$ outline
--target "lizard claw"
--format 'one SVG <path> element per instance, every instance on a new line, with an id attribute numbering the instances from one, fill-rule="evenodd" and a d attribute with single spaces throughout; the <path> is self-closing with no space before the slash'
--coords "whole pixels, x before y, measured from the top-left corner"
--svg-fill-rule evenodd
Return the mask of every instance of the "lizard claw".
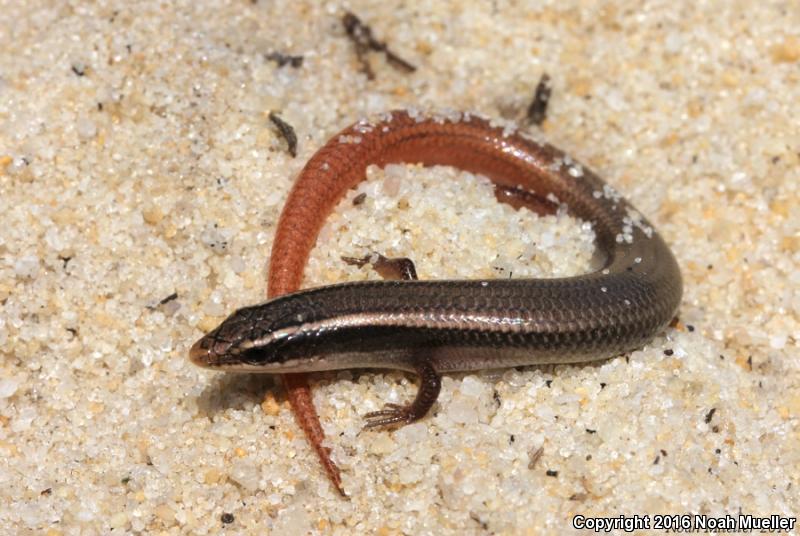
<path id="1" fill-rule="evenodd" d="M 413 418 L 410 406 L 388 403 L 384 405 L 384 409 L 368 413 L 363 416 L 366 421 L 363 429 L 369 429 L 402 423 L 403 424 L 411 422 L 416 419 Z"/>

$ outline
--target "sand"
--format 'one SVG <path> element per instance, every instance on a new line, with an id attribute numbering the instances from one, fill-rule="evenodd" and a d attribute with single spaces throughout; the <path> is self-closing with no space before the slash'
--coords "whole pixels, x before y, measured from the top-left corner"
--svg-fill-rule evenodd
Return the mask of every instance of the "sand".
<path id="1" fill-rule="evenodd" d="M 797 105 L 800 100 L 800 17 L 791 2 L 618 2 L 598 8 L 582 2 L 325 3 L 301 2 L 106 2 L 65 4 L 0 2 L 0 532 L 4 534 L 562 534 L 574 531 L 575 516 L 641 516 L 653 525 L 656 514 L 796 516 L 800 510 L 800 269 L 800 146 Z M 337 496 L 296 424 L 279 384 L 268 376 L 228 375 L 201 370 L 186 360 L 188 346 L 237 307 L 263 300 L 270 247 L 282 202 L 304 162 L 333 134 L 367 114 L 399 108 L 474 110 L 490 117 L 521 121 L 542 73 L 551 77 L 552 95 L 544 124 L 522 128 L 557 145 L 601 175 L 651 220 L 674 250 L 685 279 L 680 321 L 638 352 L 592 365 L 516 369 L 447 376 L 432 415 L 399 431 L 361 431 L 363 413 L 413 397 L 416 378 L 400 372 L 348 371 L 314 375 L 314 398 L 351 500 Z M 330 217 L 305 274 L 307 287 L 376 275 L 341 263 L 340 256 L 375 252 L 412 257 L 422 278 L 571 275 L 587 271 L 593 250 L 591 226 L 563 214 L 543 217 L 497 204 L 485 179 L 450 169 L 401 166 L 376 170 Z M 366 54 L 375 78 L 368 79 L 340 20 L 347 9 L 358 15 L 393 52 L 417 68 L 409 73 L 376 52 Z M 298 135 L 296 158 L 268 116 L 275 111 Z M 303 56 L 281 66 L 277 53 Z M 351 199 L 364 191 L 367 201 L 354 207 Z"/>

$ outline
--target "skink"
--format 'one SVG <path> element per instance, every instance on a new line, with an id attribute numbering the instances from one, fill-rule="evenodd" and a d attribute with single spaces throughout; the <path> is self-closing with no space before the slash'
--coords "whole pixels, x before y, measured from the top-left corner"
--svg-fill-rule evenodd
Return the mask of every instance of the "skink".
<path id="1" fill-rule="evenodd" d="M 356 367 L 401 369 L 416 372 L 422 381 L 415 399 L 408 406 L 393 406 L 367 415 L 367 427 L 409 423 L 423 417 L 436 400 L 443 372 L 552 363 L 574 363 L 608 358 L 637 348 L 650 341 L 675 316 L 683 290 L 679 268 L 671 251 L 649 222 L 611 187 L 586 168 L 552 146 L 534 141 L 518 132 L 465 112 L 434 116 L 408 111 L 394 111 L 354 124 L 332 138 L 309 160 L 293 187 L 279 221 L 270 263 L 269 301 L 238 310 L 192 346 L 189 357 L 195 364 L 215 370 L 289 374 L 290 400 L 337 488 L 341 490 L 338 472 L 321 445 L 322 434 L 304 377 L 293 374 Z M 346 283 L 298 291 L 306 261 L 328 214 L 347 191 L 364 179 L 367 166 L 393 163 L 416 163 L 451 166 L 489 177 L 497 186 L 568 205 L 570 213 L 593 224 L 599 251 L 606 257 L 595 272 L 569 278 L 429 281 L 378 281 Z"/>

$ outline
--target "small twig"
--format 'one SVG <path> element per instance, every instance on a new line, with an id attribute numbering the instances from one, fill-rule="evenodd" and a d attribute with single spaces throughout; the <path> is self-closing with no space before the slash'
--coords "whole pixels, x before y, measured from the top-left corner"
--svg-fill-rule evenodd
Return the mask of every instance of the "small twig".
<path id="1" fill-rule="evenodd" d="M 174 292 L 162 299 L 155 305 L 146 306 L 146 308 L 150 310 L 154 310 L 158 307 L 166 304 L 179 298 L 177 292 Z"/>
<path id="2" fill-rule="evenodd" d="M 546 118 L 548 103 L 551 95 L 552 89 L 550 85 L 550 78 L 548 74 L 544 73 L 541 77 L 536 88 L 533 100 L 530 105 L 527 112 L 527 117 L 530 124 L 541 125 Z"/>
<path id="3" fill-rule="evenodd" d="M 289 64 L 292 68 L 297 68 L 301 67 L 304 59 L 303 55 L 291 55 L 278 52 L 272 52 L 264 56 L 267 60 L 276 62 L 279 68 Z"/>
<path id="4" fill-rule="evenodd" d="M 357 57 L 367 78 L 371 80 L 376 77 L 365 55 L 371 50 L 384 53 L 388 62 L 396 68 L 408 72 L 412 72 L 416 70 L 415 66 L 400 57 L 390 50 L 385 42 L 378 41 L 373 35 L 372 30 L 369 25 L 364 24 L 356 15 L 348 11 L 343 15 L 342 20 L 346 33 L 354 44 Z"/>
<path id="5" fill-rule="evenodd" d="M 716 411 L 716 407 L 713 407 L 705 416 L 703 421 L 707 424 L 711 422 Z"/>
<path id="6" fill-rule="evenodd" d="M 86 73 L 86 66 L 82 63 L 75 63 L 71 65 L 71 69 L 73 73 L 79 77 L 83 77 Z"/>
<path id="7" fill-rule="evenodd" d="M 159 301 L 159 305 L 163 305 L 172 301 L 173 301 L 178 298 L 178 296 L 177 292 L 174 292 L 171 294 Z"/>
<path id="8" fill-rule="evenodd" d="M 292 157 L 296 157 L 297 153 L 297 137 L 293 127 L 287 123 L 276 114 L 270 111 L 269 118 L 276 127 L 281 135 L 286 140 L 288 147 L 288 152 Z"/>

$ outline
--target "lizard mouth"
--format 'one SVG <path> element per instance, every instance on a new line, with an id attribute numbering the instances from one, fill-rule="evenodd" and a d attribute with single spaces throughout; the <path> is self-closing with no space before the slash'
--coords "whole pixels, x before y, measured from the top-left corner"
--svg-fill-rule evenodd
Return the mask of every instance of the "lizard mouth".
<path id="1" fill-rule="evenodd" d="M 259 356 L 264 351 L 260 348 L 250 348 L 235 353 L 214 351 L 214 343 L 210 343 L 205 336 L 192 345 L 189 351 L 189 360 L 195 365 L 205 369 L 232 371 L 263 372 L 275 372 L 279 365 L 275 364 L 263 363 Z"/>
<path id="2" fill-rule="evenodd" d="M 221 351 L 216 347 L 220 344 L 206 336 L 193 343 L 189 351 L 189 359 L 193 364 L 202 368 L 217 370 L 231 368 L 231 366 L 241 362 L 240 356 L 231 356 L 229 351 Z"/>

